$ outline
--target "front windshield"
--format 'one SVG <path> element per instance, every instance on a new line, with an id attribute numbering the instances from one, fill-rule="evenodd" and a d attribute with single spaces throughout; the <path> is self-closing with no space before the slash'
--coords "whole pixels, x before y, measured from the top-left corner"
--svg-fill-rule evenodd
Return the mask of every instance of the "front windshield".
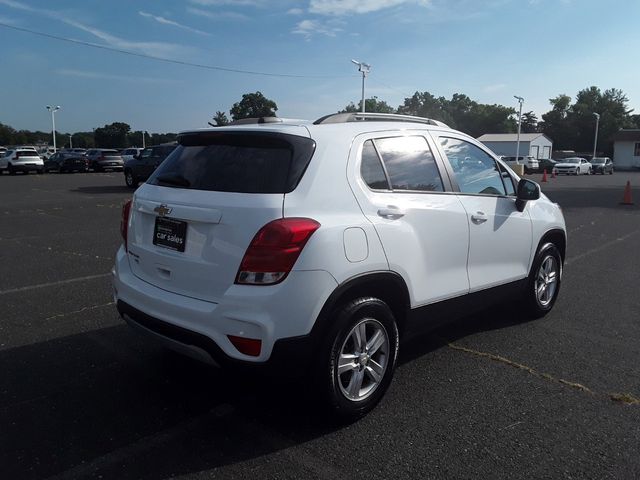
<path id="1" fill-rule="evenodd" d="M 605 159 L 603 158 L 594 158 L 591 163 L 596 164 L 603 164 L 605 163 Z"/>
<path id="2" fill-rule="evenodd" d="M 576 158 L 569 158 L 564 160 L 564 163 L 574 164 L 578 164 L 580 163 L 580 159 Z"/>

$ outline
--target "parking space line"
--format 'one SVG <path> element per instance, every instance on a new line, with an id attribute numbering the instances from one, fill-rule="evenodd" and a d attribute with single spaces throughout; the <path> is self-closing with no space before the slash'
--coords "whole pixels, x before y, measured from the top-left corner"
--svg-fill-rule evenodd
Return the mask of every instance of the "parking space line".
<path id="1" fill-rule="evenodd" d="M 588 250 L 578 255 L 568 258 L 565 263 L 567 265 L 590 255 L 607 249 L 613 245 L 620 242 L 624 241 L 633 236 L 637 234 L 640 230 L 636 230 L 621 237 L 616 238 L 612 240 L 599 245 L 598 247 Z"/>
<path id="2" fill-rule="evenodd" d="M 479 357 L 487 358 L 493 361 L 507 365 L 517 369 L 525 371 L 534 376 L 547 381 L 561 384 L 582 392 L 597 396 L 602 396 L 602 395 L 587 387 L 579 383 L 559 378 L 547 373 L 539 372 L 533 368 L 506 358 L 496 354 L 480 351 L 462 346 L 451 342 L 446 342 L 449 348 Z M 609 400 L 630 405 L 640 405 L 640 398 L 628 393 L 606 393 L 605 395 Z"/>
<path id="3" fill-rule="evenodd" d="M 87 311 L 101 308 L 113 305 L 116 303 L 114 301 L 103 304 L 88 306 L 81 308 L 81 309 L 54 315 L 45 318 L 44 320 L 50 320 L 58 318 L 62 318 L 71 315 Z"/>
<path id="4" fill-rule="evenodd" d="M 78 277 L 70 279 L 27 286 L 4 290 L 0 290 L 0 296 L 5 295 L 38 289 L 51 287 L 84 281 L 96 279 L 109 277 L 112 273 L 106 273 L 102 274 L 92 275 L 82 277 Z"/>

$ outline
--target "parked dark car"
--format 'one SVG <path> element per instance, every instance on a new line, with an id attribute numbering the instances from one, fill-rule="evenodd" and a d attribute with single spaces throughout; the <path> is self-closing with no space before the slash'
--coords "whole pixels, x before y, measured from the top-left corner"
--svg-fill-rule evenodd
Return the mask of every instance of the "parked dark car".
<path id="1" fill-rule="evenodd" d="M 614 170 L 614 166 L 612 160 L 608 157 L 594 157 L 591 161 L 592 166 L 592 170 L 594 174 L 600 173 L 604 175 L 606 173 L 613 174 Z"/>
<path id="2" fill-rule="evenodd" d="M 557 162 L 556 160 L 550 159 L 539 159 L 539 171 L 542 172 L 546 171 L 549 174 L 551 174 Z"/>
<path id="3" fill-rule="evenodd" d="M 175 148 L 178 144 L 172 143 L 157 145 L 145 148 L 140 154 L 125 163 L 124 171 L 125 181 L 126 185 L 132 188 L 136 188 L 140 182 L 145 182 L 154 171 Z"/>
<path id="4" fill-rule="evenodd" d="M 60 173 L 77 171 L 80 172 L 87 172 L 87 161 L 84 155 L 76 153 L 63 152 L 59 152 L 52 155 L 46 160 L 44 162 L 44 171 L 47 172 L 54 170 Z"/>
<path id="5" fill-rule="evenodd" d="M 101 148 L 99 149 L 92 149 L 87 152 L 88 168 L 96 172 L 107 170 L 123 170 L 124 164 L 122 157 L 116 149 L 105 149 Z"/>

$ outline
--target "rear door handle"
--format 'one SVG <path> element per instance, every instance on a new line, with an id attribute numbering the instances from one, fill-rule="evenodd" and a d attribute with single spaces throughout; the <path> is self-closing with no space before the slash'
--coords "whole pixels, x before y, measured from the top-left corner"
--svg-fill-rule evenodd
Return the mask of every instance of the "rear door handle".
<path id="1" fill-rule="evenodd" d="M 474 224 L 481 224 L 487 221 L 487 217 L 485 213 L 479 211 L 474 214 L 471 215 L 471 219 Z"/>
<path id="2" fill-rule="evenodd" d="M 388 206 L 387 208 L 380 208 L 376 213 L 381 217 L 389 219 L 399 219 L 405 215 L 404 211 L 396 207 L 392 206 Z"/>

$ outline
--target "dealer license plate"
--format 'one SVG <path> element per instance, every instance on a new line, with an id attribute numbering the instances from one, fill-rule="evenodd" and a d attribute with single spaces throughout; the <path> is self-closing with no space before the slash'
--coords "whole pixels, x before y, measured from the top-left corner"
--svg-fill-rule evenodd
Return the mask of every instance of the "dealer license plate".
<path id="1" fill-rule="evenodd" d="M 154 229 L 153 244 L 184 253 L 186 242 L 187 222 L 186 222 L 164 217 L 156 217 Z"/>

